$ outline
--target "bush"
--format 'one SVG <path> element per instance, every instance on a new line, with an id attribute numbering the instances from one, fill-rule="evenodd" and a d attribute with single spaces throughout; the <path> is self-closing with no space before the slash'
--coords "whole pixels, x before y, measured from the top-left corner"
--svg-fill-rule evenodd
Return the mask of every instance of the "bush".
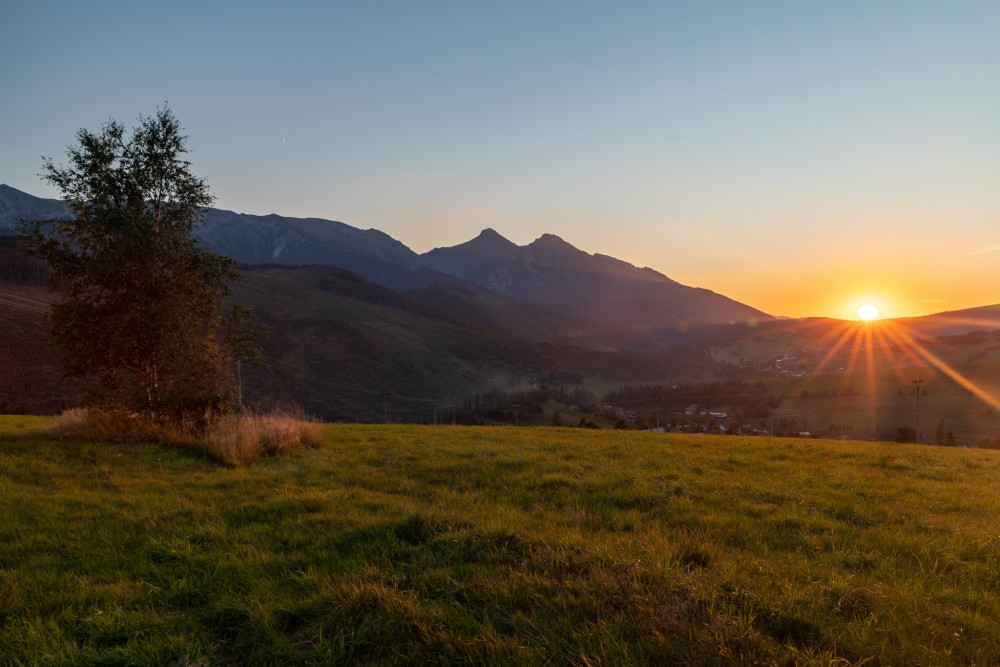
<path id="1" fill-rule="evenodd" d="M 274 456 L 305 446 L 318 446 L 322 441 L 320 424 L 283 414 L 247 414 L 223 416 L 212 421 L 203 429 L 190 425 L 150 421 L 140 416 L 117 412 L 82 409 L 73 409 L 61 414 L 56 430 L 59 437 L 120 442 L 154 442 L 199 452 L 219 462 L 229 465 L 242 465 L 264 457 Z"/>
<path id="2" fill-rule="evenodd" d="M 229 464 L 238 465 L 264 457 L 275 456 L 305 446 L 317 446 L 323 441 L 319 424 L 285 415 L 277 414 L 256 415 L 244 414 L 224 417 L 210 424 L 200 444 L 212 457 Z"/>

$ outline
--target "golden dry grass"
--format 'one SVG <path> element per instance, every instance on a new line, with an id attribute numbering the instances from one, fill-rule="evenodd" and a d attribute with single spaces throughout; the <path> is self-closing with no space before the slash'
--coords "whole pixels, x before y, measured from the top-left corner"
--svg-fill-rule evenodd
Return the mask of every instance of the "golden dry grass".
<path id="1" fill-rule="evenodd" d="M 279 455 L 287 451 L 305 446 L 317 446 L 323 441 L 319 424 L 280 414 L 243 414 L 226 416 L 212 423 L 199 442 L 212 456 L 229 464 L 240 465 L 263 457 Z"/>
<path id="2" fill-rule="evenodd" d="M 66 438 L 107 441 L 150 441 L 200 452 L 224 464 L 238 466 L 264 457 L 275 456 L 300 447 L 318 445 L 323 438 L 318 424 L 284 414 L 252 414 L 226 415 L 215 420 L 202 432 L 184 424 L 166 423 L 155 423 L 135 415 L 76 408 L 62 413 L 54 430 L 59 437 Z"/>

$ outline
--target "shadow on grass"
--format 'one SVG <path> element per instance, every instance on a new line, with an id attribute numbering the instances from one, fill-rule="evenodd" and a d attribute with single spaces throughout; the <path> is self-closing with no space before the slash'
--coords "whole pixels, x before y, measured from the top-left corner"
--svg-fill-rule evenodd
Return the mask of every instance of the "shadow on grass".
<path id="1" fill-rule="evenodd" d="M 159 441 L 152 438 L 92 438 L 60 435 L 53 424 L 40 427 L 14 430 L 0 423 L 0 452 L 10 456 L 29 456 L 34 459 L 45 453 L 54 458 L 95 461 L 101 459 L 111 460 L 117 457 L 135 457 L 142 452 L 156 453 L 156 458 L 160 459 L 165 454 L 178 456 L 225 468 L 237 467 L 200 448 Z"/>

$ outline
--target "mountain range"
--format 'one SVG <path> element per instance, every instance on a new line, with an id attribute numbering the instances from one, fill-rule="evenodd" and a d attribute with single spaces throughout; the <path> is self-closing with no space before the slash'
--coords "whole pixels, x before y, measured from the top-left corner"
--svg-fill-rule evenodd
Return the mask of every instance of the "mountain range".
<path id="1" fill-rule="evenodd" d="M 209 208 L 205 210 L 204 223 L 194 232 L 201 245 L 246 265 L 275 264 L 285 266 L 328 265 L 350 270 L 369 281 L 401 293 L 411 293 L 416 300 L 448 310 L 458 301 L 465 312 L 478 301 L 489 302 L 490 311 L 519 311 L 521 319 L 543 320 L 553 337 L 562 337 L 575 331 L 612 331 L 635 336 L 660 336 L 695 326 L 770 320 L 772 316 L 709 290 L 685 286 L 650 268 L 640 268 L 606 255 L 586 253 L 551 233 L 520 247 L 488 228 L 466 243 L 418 254 L 397 240 L 376 229 L 362 230 L 340 222 L 315 218 L 290 218 L 274 214 L 261 216 Z M 65 205 L 58 200 L 38 198 L 5 185 L 0 185 L 0 233 L 13 234 L 19 219 L 57 219 L 68 214 Z M 544 333 L 538 326 L 529 325 L 532 336 Z M 541 306 L 548 314 L 527 306 Z"/>

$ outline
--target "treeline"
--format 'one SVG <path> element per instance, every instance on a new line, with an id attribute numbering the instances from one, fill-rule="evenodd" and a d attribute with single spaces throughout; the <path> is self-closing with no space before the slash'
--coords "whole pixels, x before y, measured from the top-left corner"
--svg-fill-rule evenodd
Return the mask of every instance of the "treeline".
<path id="1" fill-rule="evenodd" d="M 984 435 L 977 443 L 977 447 L 982 448 L 989 449 L 1000 450 L 1000 436 L 996 436 L 992 438 Z"/>
<path id="2" fill-rule="evenodd" d="M 802 390 L 799 395 L 800 398 L 808 398 L 843 397 L 848 397 L 861 395 L 859 391 L 850 387 L 838 389 L 808 390 Z"/>
<path id="3" fill-rule="evenodd" d="M 602 398 L 602 404 L 624 409 L 681 411 L 693 406 L 698 410 L 710 410 L 726 407 L 738 411 L 746 418 L 765 418 L 770 416 L 770 410 L 779 407 L 783 397 L 770 395 L 764 382 L 750 382 L 739 380 L 729 380 L 685 385 L 630 385 L 606 393 Z"/>
<path id="4" fill-rule="evenodd" d="M 544 413 L 543 405 L 551 401 L 573 406 L 582 412 L 594 414 L 597 410 L 597 398 L 594 393 L 582 387 L 576 386 L 568 388 L 563 386 L 553 387 L 542 385 L 539 387 L 491 393 L 477 394 L 463 405 L 444 417 L 455 422 L 465 424 L 477 424 L 483 421 L 517 423 L 521 420 Z"/>

